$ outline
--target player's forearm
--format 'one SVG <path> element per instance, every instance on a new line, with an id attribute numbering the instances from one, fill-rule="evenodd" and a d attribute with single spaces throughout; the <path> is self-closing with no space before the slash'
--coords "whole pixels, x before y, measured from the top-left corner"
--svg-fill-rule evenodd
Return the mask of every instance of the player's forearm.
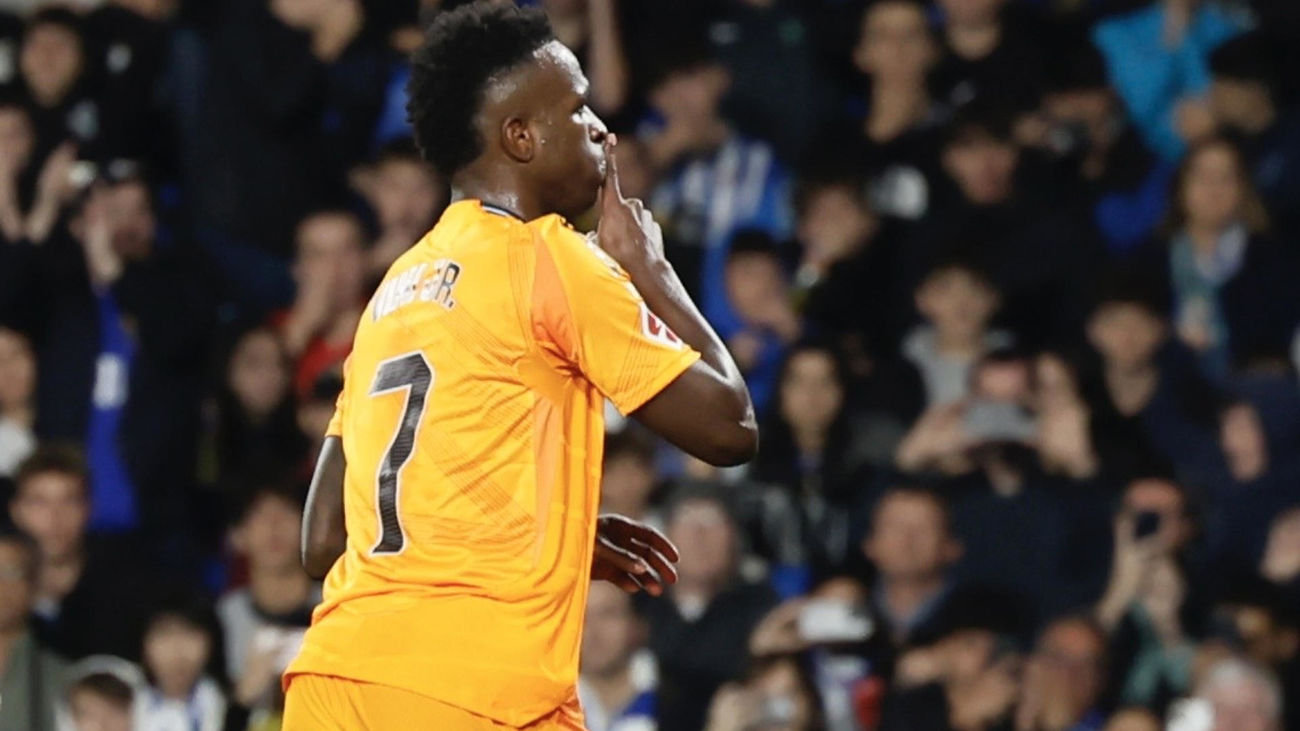
<path id="1" fill-rule="evenodd" d="M 301 549 L 303 566 L 309 575 L 316 579 L 322 579 L 346 547 L 346 533 L 343 504 L 343 490 L 346 462 L 340 438 L 332 436 L 324 440 L 312 480 L 304 512 Z"/>
<path id="2" fill-rule="evenodd" d="M 725 345 L 692 301 L 672 266 L 665 260 L 657 258 L 628 271 L 632 281 L 652 312 L 661 319 L 689 346 L 700 352 L 702 361 L 715 371 L 720 380 L 726 384 L 733 398 L 733 415 L 738 422 L 752 424 L 754 420 L 753 406 L 742 375 Z"/>

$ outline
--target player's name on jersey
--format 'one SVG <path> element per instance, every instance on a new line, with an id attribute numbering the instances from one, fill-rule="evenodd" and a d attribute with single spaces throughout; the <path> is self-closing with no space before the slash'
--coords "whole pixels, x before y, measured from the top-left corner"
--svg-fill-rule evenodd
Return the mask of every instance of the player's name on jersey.
<path id="1" fill-rule="evenodd" d="M 416 301 L 437 303 L 449 310 L 455 306 L 453 291 L 461 272 L 461 265 L 449 259 L 440 259 L 431 263 L 422 262 L 392 276 L 378 288 L 373 300 L 372 319 L 376 321 Z"/>

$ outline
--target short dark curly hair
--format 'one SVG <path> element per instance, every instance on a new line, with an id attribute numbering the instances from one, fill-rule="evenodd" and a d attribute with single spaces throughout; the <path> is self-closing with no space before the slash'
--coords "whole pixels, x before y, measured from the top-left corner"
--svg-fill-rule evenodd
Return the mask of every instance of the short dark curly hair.
<path id="1" fill-rule="evenodd" d="M 444 176 L 450 177 L 478 157 L 482 151 L 482 143 L 474 126 L 474 120 L 481 106 L 485 87 L 492 77 L 523 62 L 536 50 L 555 38 L 546 17 L 539 9 L 517 7 L 512 3 L 495 0 L 479 0 L 438 15 L 427 31 L 424 43 L 412 56 L 407 111 L 416 141 L 424 157 Z"/>

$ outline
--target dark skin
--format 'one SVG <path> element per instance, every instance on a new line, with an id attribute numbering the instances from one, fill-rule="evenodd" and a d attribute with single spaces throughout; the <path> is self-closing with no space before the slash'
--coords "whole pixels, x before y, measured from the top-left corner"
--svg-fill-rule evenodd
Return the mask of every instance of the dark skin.
<path id="1" fill-rule="evenodd" d="M 481 156 L 452 176 L 453 199 L 480 199 L 529 220 L 553 213 L 573 218 L 599 202 L 601 214 L 596 241 L 624 269 L 650 309 L 686 343 L 702 357 L 631 416 L 689 454 L 720 467 L 745 463 L 757 450 L 757 429 L 748 390 L 727 349 L 690 299 L 663 253 L 662 232 L 640 200 L 623 198 L 619 187 L 614 138 L 586 104 L 587 82 L 571 52 L 555 41 L 535 52 L 532 59 L 504 75 L 487 89 L 476 122 L 483 149 Z M 630 592 L 643 590 L 659 596 L 676 578 L 677 549 L 658 531 L 619 515 L 599 517 L 591 578 L 609 581 Z M 309 493 L 303 531 L 303 559 L 309 575 L 322 578 L 346 547 L 342 494 L 345 461 L 339 438 L 326 438 Z"/>

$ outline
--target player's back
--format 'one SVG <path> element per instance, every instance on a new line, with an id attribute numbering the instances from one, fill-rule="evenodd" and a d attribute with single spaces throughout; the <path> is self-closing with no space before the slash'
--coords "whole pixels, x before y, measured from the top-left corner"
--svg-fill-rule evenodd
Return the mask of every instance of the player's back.
<path id="1" fill-rule="evenodd" d="M 434 230 L 395 263 L 361 317 L 332 433 L 341 433 L 347 464 L 344 495 L 348 548 L 326 578 L 325 601 L 317 610 L 302 653 L 288 671 L 340 676 L 413 690 L 517 726 L 556 708 L 572 693 L 589 572 L 598 494 L 604 392 L 626 409 L 633 409 L 692 363 L 696 354 L 660 334 L 659 341 L 597 343 L 603 322 L 588 327 L 582 297 L 604 298 L 613 313 L 599 315 L 630 334 L 640 316 L 625 280 L 555 215 L 525 223 L 467 200 L 451 205 Z"/>

